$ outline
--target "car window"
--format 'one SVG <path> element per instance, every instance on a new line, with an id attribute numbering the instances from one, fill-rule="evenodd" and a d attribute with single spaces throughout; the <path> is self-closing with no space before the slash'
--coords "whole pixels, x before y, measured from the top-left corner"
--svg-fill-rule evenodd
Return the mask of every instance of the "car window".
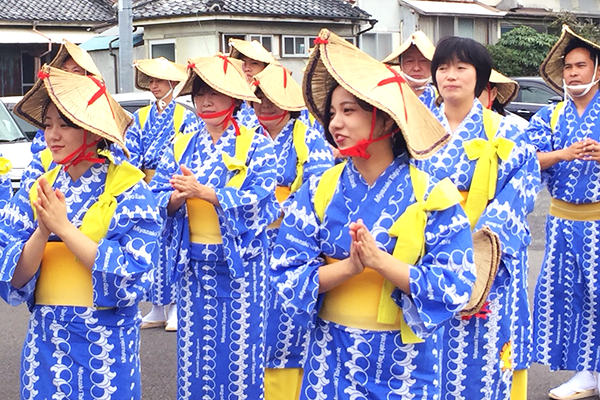
<path id="1" fill-rule="evenodd" d="M 3 103 L 0 102 L 0 142 L 9 142 L 18 140 L 25 139 L 25 137 L 21 130 Z"/>
<path id="2" fill-rule="evenodd" d="M 519 101 L 525 103 L 548 104 L 549 100 L 553 97 L 557 95 L 555 92 L 541 85 L 525 83 L 521 83 L 520 96 Z"/>

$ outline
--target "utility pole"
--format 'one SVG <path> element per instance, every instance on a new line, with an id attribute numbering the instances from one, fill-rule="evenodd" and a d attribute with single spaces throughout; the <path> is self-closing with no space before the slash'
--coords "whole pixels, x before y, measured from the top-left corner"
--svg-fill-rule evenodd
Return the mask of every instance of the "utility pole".
<path id="1" fill-rule="evenodd" d="M 132 92 L 134 80 L 133 75 L 133 34 L 132 11 L 132 0 L 119 0 L 118 5 L 119 44 L 119 73 L 118 92 Z"/>

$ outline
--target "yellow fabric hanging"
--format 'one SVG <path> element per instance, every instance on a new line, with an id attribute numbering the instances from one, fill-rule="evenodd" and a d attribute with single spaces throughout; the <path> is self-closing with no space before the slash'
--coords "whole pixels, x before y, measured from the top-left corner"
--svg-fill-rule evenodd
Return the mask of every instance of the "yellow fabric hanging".
<path id="1" fill-rule="evenodd" d="M 255 132 L 255 130 L 248 129 L 244 125 L 239 126 L 240 134 L 236 137 L 235 150 L 235 157 L 232 157 L 228 154 L 224 152 L 222 154 L 223 161 L 228 169 L 231 171 L 239 171 L 229 181 L 226 186 L 238 188 L 240 189 L 247 175 L 247 167 L 246 162 Z"/>
<path id="2" fill-rule="evenodd" d="M 7 159 L 3 157 L 0 157 L 0 175 L 2 175 L 6 174 L 11 170 L 12 166 L 11 162 Z"/>
<path id="3" fill-rule="evenodd" d="M 488 141 L 480 138 L 469 140 L 463 144 L 467 157 L 471 160 L 478 160 L 476 164 L 466 204 L 465 210 L 470 222 L 471 228 L 473 230 L 489 201 L 495 196 L 498 173 L 498 159 L 507 160 L 515 144 L 514 142 L 506 138 L 495 138 L 502 116 L 484 108 L 483 115 L 484 128 Z"/>
<path id="4" fill-rule="evenodd" d="M 89 208 L 84 217 L 80 229 L 86 236 L 98 243 L 106 234 L 117 206 L 116 197 L 132 187 L 144 177 L 144 173 L 137 168 L 127 162 L 123 162 L 122 164 L 118 165 L 111 163 L 108 169 L 104 191 L 99 197 L 98 201 Z M 43 175 L 51 186 L 52 186 L 63 166 L 59 165 Z M 37 189 L 39 180 L 33 184 L 29 194 L 31 203 L 37 200 L 38 196 Z M 35 207 L 33 207 L 34 217 L 37 218 Z"/>
<path id="5" fill-rule="evenodd" d="M 173 118 L 173 122 L 174 134 L 177 135 L 180 133 L 185 113 L 185 108 L 180 104 L 176 103 L 174 107 Z M 140 129 L 143 130 L 148 119 L 150 111 L 151 111 L 152 105 L 147 106 L 143 107 L 138 110 L 138 117 Z"/>
<path id="6" fill-rule="evenodd" d="M 294 125 L 293 132 L 293 144 L 297 154 L 296 177 L 291 186 L 291 193 L 295 192 L 302 186 L 304 171 L 304 164 L 308 161 L 309 151 L 308 147 L 306 144 L 306 133 L 309 127 L 301 121 L 297 119 Z"/>

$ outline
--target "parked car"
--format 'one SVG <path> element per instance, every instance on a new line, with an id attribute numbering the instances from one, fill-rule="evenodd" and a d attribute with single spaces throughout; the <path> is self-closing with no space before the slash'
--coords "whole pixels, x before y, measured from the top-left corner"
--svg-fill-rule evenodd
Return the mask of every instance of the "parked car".
<path id="1" fill-rule="evenodd" d="M 14 119 L 19 126 L 21 130 L 29 140 L 33 140 L 37 131 L 39 129 L 28 122 L 15 115 L 13 111 L 15 106 L 24 96 L 8 96 L 6 97 L 0 97 L 0 99 L 12 114 Z"/>
<path id="2" fill-rule="evenodd" d="M 20 180 L 24 170 L 28 166 L 32 159 L 30 148 L 30 142 L 14 119 L 12 114 L 0 100 L 0 154 L 11 162 L 12 168 L 9 174 L 12 184 L 13 190 L 17 190 L 20 184 Z"/>
<path id="3" fill-rule="evenodd" d="M 519 92 L 514 100 L 510 104 L 505 107 L 506 110 L 516 114 L 528 120 L 541 108 L 551 103 L 562 101 L 562 97 L 560 93 L 555 90 L 550 86 L 540 77 L 512 77 L 512 79 L 518 82 L 520 87 Z"/>

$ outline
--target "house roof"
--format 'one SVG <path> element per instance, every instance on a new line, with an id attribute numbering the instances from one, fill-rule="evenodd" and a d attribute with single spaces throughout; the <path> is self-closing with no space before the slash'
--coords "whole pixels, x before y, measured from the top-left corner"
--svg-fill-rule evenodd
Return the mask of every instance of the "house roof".
<path id="1" fill-rule="evenodd" d="M 367 20 L 372 19 L 370 14 L 341 0 L 208 0 L 134 0 L 133 13 L 134 20 L 147 19 L 157 19 L 170 17 L 223 14 L 290 17 L 303 17 L 333 19 L 352 19 Z"/>
<path id="2" fill-rule="evenodd" d="M 0 21 L 30 22 L 34 21 L 45 22 L 72 22 L 77 23 L 88 22 L 99 23 L 114 19 L 116 14 L 111 5 L 111 0 L 46 0 L 42 1 L 38 0 L 4 0 L 0 2 Z"/>
<path id="3" fill-rule="evenodd" d="M 506 13 L 505 11 L 501 11 L 489 6 L 473 1 L 440 1 L 418 0 L 401 0 L 402 3 L 416 10 L 419 14 L 428 15 L 446 15 L 488 17 L 502 18 Z"/>

